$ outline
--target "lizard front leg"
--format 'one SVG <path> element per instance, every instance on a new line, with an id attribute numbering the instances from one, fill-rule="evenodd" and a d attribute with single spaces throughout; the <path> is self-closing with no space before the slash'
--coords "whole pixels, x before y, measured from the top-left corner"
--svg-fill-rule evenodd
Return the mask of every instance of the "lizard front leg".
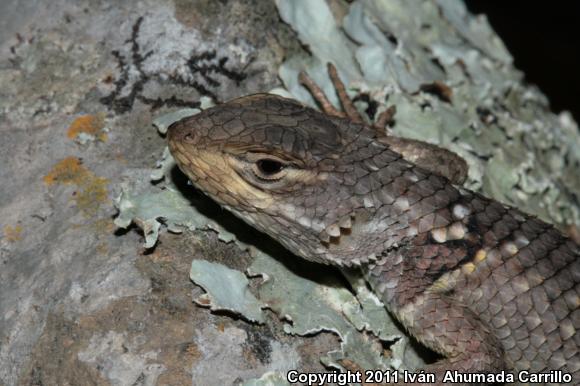
<path id="1" fill-rule="evenodd" d="M 421 369 L 427 373 L 435 374 L 435 385 L 449 384 L 449 379 L 444 377 L 458 373 L 496 373 L 508 368 L 501 342 L 486 323 L 467 305 L 455 288 L 464 288 L 464 283 L 460 263 L 464 254 L 457 251 L 441 259 L 448 252 L 444 246 L 428 245 L 421 248 L 414 246 L 402 246 L 365 269 L 366 279 L 391 313 L 399 320 L 414 338 L 444 358 Z M 432 260 L 417 259 L 413 257 L 420 249 L 422 254 L 427 251 L 434 255 Z M 448 269 L 452 266 L 459 266 L 455 269 Z M 447 272 L 440 276 L 440 272 Z"/>
<path id="2" fill-rule="evenodd" d="M 444 293 L 428 292 L 417 297 L 415 301 L 392 311 L 414 337 L 426 346 L 445 357 L 438 361 L 423 368 L 424 372 L 435 374 L 436 381 L 435 385 L 444 385 L 443 380 L 455 371 L 462 374 L 469 373 L 495 373 L 506 369 L 502 345 L 485 324 L 469 309 Z"/>
<path id="3" fill-rule="evenodd" d="M 460 385 L 482 384 L 476 383 L 455 382 L 455 374 L 473 374 L 496 373 L 507 369 L 501 344 L 485 324 L 471 311 L 463 305 L 457 304 L 453 298 L 441 293 L 428 292 L 417 297 L 414 302 L 397 309 L 390 308 L 391 312 L 397 317 L 406 328 L 410 334 L 427 347 L 445 357 L 441 360 L 417 370 L 413 373 L 423 372 L 427 374 L 434 374 L 436 382 L 423 384 L 440 386 L 449 384 Z M 402 375 L 396 385 L 417 385 L 410 379 L 405 380 Z M 357 367 L 347 363 L 345 367 L 352 371 L 361 371 Z M 371 385 L 390 386 L 395 384 L 387 383 L 375 384 L 365 383 Z"/>

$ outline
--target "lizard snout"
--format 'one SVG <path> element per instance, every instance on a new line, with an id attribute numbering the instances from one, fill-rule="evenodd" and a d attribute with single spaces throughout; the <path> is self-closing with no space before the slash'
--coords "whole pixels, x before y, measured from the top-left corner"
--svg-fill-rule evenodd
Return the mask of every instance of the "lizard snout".
<path id="1" fill-rule="evenodd" d="M 179 143 L 183 144 L 184 143 L 194 144 L 198 141 L 200 134 L 196 129 L 195 119 L 195 115 L 178 121 L 170 125 L 168 129 L 167 136 L 169 143 Z"/>

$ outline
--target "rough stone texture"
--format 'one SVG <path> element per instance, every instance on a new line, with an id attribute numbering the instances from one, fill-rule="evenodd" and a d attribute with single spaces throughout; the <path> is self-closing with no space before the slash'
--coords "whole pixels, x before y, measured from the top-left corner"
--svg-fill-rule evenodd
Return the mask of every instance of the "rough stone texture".
<path id="1" fill-rule="evenodd" d="M 122 181 L 148 186 L 150 171 L 165 145 L 150 124 L 154 116 L 181 107 L 197 107 L 201 95 L 211 96 L 217 102 L 249 93 L 268 90 L 280 84 L 276 75 L 284 57 L 303 51 L 293 31 L 281 22 L 273 1 L 218 1 L 154 0 L 135 1 L 11 0 L 0 2 L 0 228 L 0 385 L 225 385 L 259 377 L 289 358 L 300 358 L 300 370 L 323 370 L 317 359 L 339 344 L 330 333 L 304 339 L 285 334 L 278 319 L 272 316 L 265 326 L 256 326 L 227 315 L 212 314 L 190 302 L 200 291 L 187 279 L 191 258 L 203 258 L 243 270 L 249 265 L 249 257 L 232 246 L 223 244 L 211 233 L 198 232 L 180 237 L 164 233 L 155 251 L 141 250 L 142 237 L 138 232 L 118 232 L 111 221 L 115 212 L 112 202 Z"/>

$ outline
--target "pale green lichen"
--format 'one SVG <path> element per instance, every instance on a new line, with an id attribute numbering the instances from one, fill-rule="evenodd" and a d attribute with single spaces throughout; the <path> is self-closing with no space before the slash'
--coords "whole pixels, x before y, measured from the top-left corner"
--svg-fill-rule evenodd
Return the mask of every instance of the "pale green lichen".
<path id="1" fill-rule="evenodd" d="M 161 134 L 165 135 L 170 125 L 182 119 L 187 117 L 192 116 L 200 112 L 202 110 L 195 108 L 185 108 L 169 113 L 163 115 L 158 117 L 153 120 L 153 124 Z"/>
<path id="2" fill-rule="evenodd" d="M 193 260 L 190 272 L 190 277 L 193 282 L 205 289 L 208 293 L 202 295 L 195 300 L 198 304 L 209 308 L 213 311 L 230 311 L 240 315 L 250 321 L 261 323 L 265 322 L 262 310 L 266 305 L 254 297 L 248 288 L 249 282 L 246 276 L 237 270 L 231 269 L 220 264 L 210 262 L 203 260 Z"/>
<path id="3" fill-rule="evenodd" d="M 171 233 L 181 233 L 185 229 L 193 230 L 198 229 L 212 229 L 217 231 L 223 241 L 230 241 L 234 239 L 234 235 L 226 231 L 215 222 L 199 212 L 187 197 L 170 185 L 161 190 L 139 194 L 133 194 L 125 187 L 116 203 L 119 213 L 114 222 L 118 227 L 126 228 L 133 222 L 143 230 L 145 238 L 145 248 L 152 248 L 156 243 L 163 223 Z"/>

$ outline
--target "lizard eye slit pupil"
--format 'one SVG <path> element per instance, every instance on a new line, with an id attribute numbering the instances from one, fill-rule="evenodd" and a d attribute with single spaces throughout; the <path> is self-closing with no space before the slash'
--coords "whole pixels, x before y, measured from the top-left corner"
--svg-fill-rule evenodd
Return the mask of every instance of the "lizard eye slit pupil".
<path id="1" fill-rule="evenodd" d="M 256 162 L 256 166 L 261 173 L 267 176 L 271 176 L 276 174 L 283 170 L 285 166 L 282 162 L 273 159 L 269 159 L 261 159 Z"/>

